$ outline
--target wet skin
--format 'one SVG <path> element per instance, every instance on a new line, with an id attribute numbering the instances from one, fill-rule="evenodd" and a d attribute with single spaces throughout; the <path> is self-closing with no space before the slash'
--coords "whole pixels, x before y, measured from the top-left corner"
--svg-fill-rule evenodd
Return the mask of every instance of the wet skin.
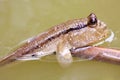
<path id="1" fill-rule="evenodd" d="M 70 20 L 61 24 L 54 26 L 46 31 L 40 34 L 33 38 L 26 41 L 22 46 L 17 49 L 11 54 L 6 57 L 0 61 L 0 65 L 2 65 L 18 60 L 29 60 L 38 59 L 44 56 L 52 54 L 54 52 L 56 52 L 57 59 L 59 63 L 64 64 L 68 64 L 72 62 L 72 56 L 70 50 L 70 49 L 74 49 L 82 47 L 94 45 L 92 44 L 99 42 L 107 37 L 109 31 L 104 23 L 97 19 L 96 15 L 92 13 L 86 18 L 82 18 L 78 19 Z"/>

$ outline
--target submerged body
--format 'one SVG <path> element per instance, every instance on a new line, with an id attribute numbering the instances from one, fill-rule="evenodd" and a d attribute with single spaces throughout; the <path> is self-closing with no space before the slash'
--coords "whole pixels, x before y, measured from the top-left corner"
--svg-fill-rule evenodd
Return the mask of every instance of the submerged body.
<path id="1" fill-rule="evenodd" d="M 63 64 L 67 64 L 72 62 L 72 56 L 70 50 L 70 49 L 81 48 L 79 47 L 89 46 L 93 44 L 102 40 L 108 36 L 108 32 L 109 32 L 104 23 L 99 20 L 97 20 L 97 16 L 96 18 L 95 14 L 91 14 L 86 18 L 76 19 L 67 21 L 67 22 L 57 25 L 49 29 L 48 31 L 44 32 L 37 36 L 29 40 L 23 45 L 17 49 L 10 55 L 6 57 L 0 61 L 0 65 L 3 65 L 12 62 L 16 60 L 29 60 L 38 59 L 42 57 L 43 56 L 49 55 L 53 53 L 54 52 L 56 52 L 57 57 L 58 61 L 59 62 Z"/>

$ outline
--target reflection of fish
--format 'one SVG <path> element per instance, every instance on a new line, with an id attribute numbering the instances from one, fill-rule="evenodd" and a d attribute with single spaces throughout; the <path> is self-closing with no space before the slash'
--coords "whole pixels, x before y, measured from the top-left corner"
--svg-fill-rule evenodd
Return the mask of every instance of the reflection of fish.
<path id="1" fill-rule="evenodd" d="M 78 47 L 81 47 L 93 45 L 93 44 L 98 42 L 102 40 L 108 36 L 109 31 L 104 23 L 97 19 L 96 15 L 92 13 L 86 18 L 76 19 L 67 21 L 67 22 L 57 25 L 51 28 L 47 31 L 29 40 L 24 44 L 16 50 L 9 56 L 0 61 L 0 65 L 2 65 L 7 64 L 16 60 L 29 60 L 38 59 L 42 57 L 43 56 L 49 55 L 53 53 L 54 52 L 56 52 L 57 58 L 59 63 L 60 62 L 62 64 L 68 64 L 72 62 L 72 58 L 70 50 L 71 49 L 73 48 L 74 49 Z"/>
<path id="2" fill-rule="evenodd" d="M 120 64 L 120 50 L 110 48 L 96 47 L 91 46 L 87 47 L 74 49 L 71 49 L 71 52 L 74 57 L 78 57 L 86 59 L 94 60 L 106 62 Z"/>

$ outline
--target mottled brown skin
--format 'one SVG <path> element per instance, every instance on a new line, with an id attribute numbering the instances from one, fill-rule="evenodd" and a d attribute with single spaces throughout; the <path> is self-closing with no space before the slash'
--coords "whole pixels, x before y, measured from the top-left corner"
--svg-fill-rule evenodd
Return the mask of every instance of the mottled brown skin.
<path id="1" fill-rule="evenodd" d="M 102 40 L 108 35 L 108 31 L 105 24 L 99 20 L 97 20 L 97 17 L 92 13 L 86 18 L 82 18 L 78 19 L 70 20 L 64 23 L 54 26 L 45 32 L 44 32 L 33 38 L 29 40 L 23 45 L 17 49 L 11 54 L 6 57 L 0 61 L 0 65 L 2 65 L 7 64 L 16 60 L 22 60 L 32 58 L 40 58 L 40 57 L 52 54 L 54 52 L 58 53 L 57 54 L 57 58 L 60 63 L 70 63 L 72 62 L 72 58 L 71 54 L 70 49 L 74 49 L 78 47 L 82 47 L 92 45 L 94 43 L 98 42 Z"/>

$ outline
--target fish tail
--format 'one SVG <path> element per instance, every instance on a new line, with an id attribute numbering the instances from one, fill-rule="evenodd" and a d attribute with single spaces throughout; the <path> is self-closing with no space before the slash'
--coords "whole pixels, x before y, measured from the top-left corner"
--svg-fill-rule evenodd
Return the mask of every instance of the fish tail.
<path id="1" fill-rule="evenodd" d="M 10 55 L 6 57 L 5 57 L 0 60 L 0 67 L 4 66 L 11 63 L 16 61 L 16 59 L 14 55 Z"/>

